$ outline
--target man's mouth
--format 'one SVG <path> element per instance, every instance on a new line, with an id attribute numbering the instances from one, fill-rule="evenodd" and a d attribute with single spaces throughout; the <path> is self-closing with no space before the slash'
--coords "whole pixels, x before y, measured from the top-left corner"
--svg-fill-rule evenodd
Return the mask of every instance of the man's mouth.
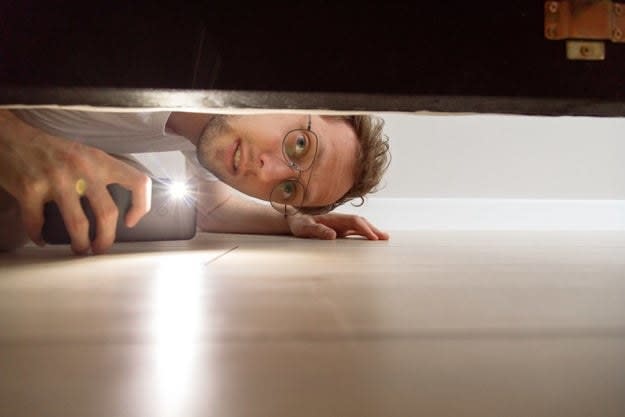
<path id="1" fill-rule="evenodd" d="M 232 174 L 235 175 L 237 174 L 240 166 L 241 160 L 241 140 L 237 139 L 234 143 L 231 149 L 232 149 L 231 158 L 231 164 Z"/>

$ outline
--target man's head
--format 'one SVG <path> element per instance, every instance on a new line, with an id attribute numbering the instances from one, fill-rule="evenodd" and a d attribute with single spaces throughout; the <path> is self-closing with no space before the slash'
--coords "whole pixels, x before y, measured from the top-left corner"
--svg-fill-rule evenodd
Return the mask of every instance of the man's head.
<path id="1" fill-rule="evenodd" d="M 225 183 L 249 195 L 266 200 L 280 198 L 284 195 L 295 196 L 293 203 L 302 212 L 315 213 L 328 211 L 345 202 L 375 190 L 389 161 L 387 138 L 382 133 L 383 120 L 367 116 L 328 116 L 289 114 L 273 114 L 269 115 L 215 116 L 202 133 L 198 146 L 198 158 L 203 165 Z"/>

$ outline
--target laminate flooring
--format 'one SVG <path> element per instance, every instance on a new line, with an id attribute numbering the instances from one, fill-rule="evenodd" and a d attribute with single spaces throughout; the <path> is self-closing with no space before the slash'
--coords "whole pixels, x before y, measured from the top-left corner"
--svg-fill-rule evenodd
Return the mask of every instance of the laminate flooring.
<path id="1" fill-rule="evenodd" d="M 393 232 L 389 242 L 371 242 L 358 239 L 319 241 L 282 237 L 216 234 L 200 234 L 189 242 L 118 243 L 108 255 L 73 257 L 67 247 L 24 248 L 15 253 L 0 255 L 0 416 L 110 417 L 115 416 L 359 416 L 533 416 L 625 417 L 625 232 L 403 232 Z"/>

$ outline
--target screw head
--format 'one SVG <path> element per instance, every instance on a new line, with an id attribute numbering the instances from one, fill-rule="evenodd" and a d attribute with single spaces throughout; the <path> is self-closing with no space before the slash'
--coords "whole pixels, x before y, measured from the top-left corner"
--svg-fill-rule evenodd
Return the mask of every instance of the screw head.
<path id="1" fill-rule="evenodd" d="M 614 6 L 614 13 L 618 16 L 622 16 L 623 14 L 623 7 L 621 4 L 615 3 Z"/>
<path id="2" fill-rule="evenodd" d="M 552 25 L 548 25 L 545 29 L 545 36 L 549 39 L 554 39 L 556 38 L 558 33 L 557 30 L 557 25 L 551 24 Z"/>
<path id="3" fill-rule="evenodd" d="M 559 6 L 558 2 L 554 1 L 552 1 L 548 3 L 548 9 L 550 13 L 557 13 Z"/>
<path id="4" fill-rule="evenodd" d="M 612 35 L 613 39 L 618 40 L 620 40 L 621 39 L 623 35 L 622 31 L 618 28 L 615 28 L 613 31 Z"/>

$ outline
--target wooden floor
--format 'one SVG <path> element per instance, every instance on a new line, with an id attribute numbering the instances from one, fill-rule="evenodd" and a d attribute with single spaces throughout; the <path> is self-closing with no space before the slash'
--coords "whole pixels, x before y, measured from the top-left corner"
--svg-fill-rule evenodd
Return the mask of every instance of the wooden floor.
<path id="1" fill-rule="evenodd" d="M 122 244 L 105 256 L 72 257 L 66 247 L 26 248 L 14 254 L 0 255 L 0 416 L 110 416 L 360 416 L 532 416 L 625 417 L 625 233 L 527 232 L 395 232 L 390 242 L 369 242 L 352 239 L 329 242 L 258 236 L 203 234 L 189 242 Z"/>

